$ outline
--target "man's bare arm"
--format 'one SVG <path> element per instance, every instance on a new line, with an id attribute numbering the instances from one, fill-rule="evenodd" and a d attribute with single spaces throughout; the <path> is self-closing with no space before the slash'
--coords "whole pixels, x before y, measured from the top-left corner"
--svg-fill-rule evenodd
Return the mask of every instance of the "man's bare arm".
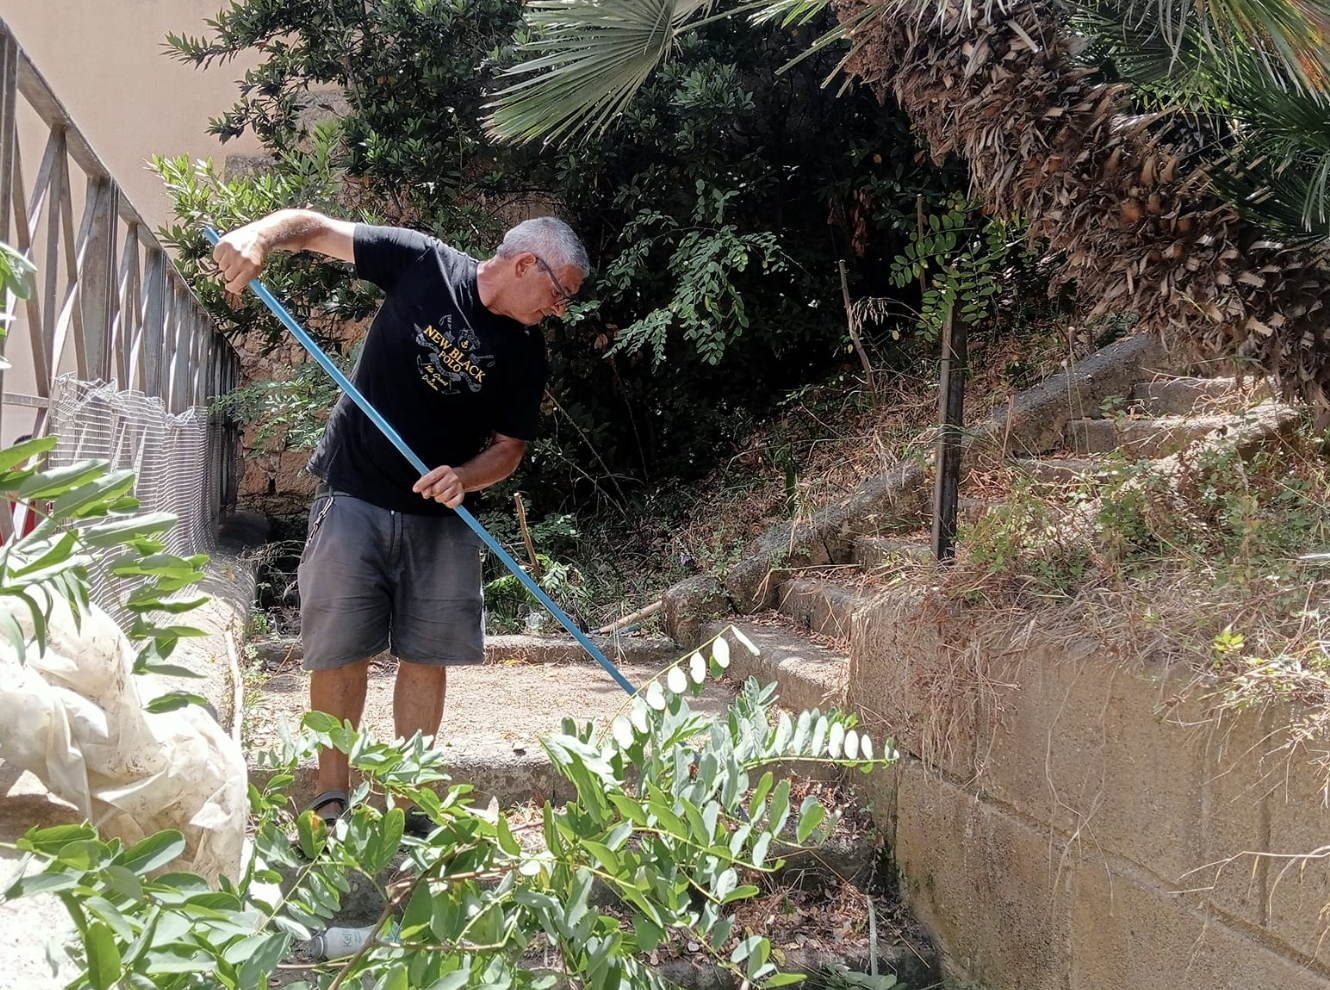
<path id="1" fill-rule="evenodd" d="M 271 250 L 295 251 L 310 250 L 340 260 L 354 262 L 354 223 L 329 217 L 311 210 L 285 209 L 273 213 L 230 232 L 221 238 L 213 254 L 224 279 L 228 292 L 239 293 L 249 281 L 260 274 Z"/>
<path id="2" fill-rule="evenodd" d="M 479 454 L 457 467 L 440 466 L 420 478 L 413 487 L 413 491 L 421 494 L 423 498 L 435 500 L 453 508 L 461 503 L 465 492 L 479 490 L 506 478 L 514 472 L 526 451 L 526 441 L 502 435 L 496 433 L 493 443 Z"/>

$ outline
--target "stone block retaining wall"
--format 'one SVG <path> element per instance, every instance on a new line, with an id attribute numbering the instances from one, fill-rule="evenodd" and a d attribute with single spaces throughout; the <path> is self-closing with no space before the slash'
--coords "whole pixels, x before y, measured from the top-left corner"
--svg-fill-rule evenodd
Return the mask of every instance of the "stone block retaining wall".
<path id="1" fill-rule="evenodd" d="M 915 912 L 940 941 L 952 972 L 992 990 L 1173 990 L 1192 987 L 1255 990 L 1330 989 L 1329 859 L 1290 858 L 1330 848 L 1330 819 L 1322 770 L 1305 750 L 1290 751 L 1281 745 L 1296 711 L 1280 705 L 1216 716 L 1205 684 L 1186 663 L 1163 664 L 1073 631 L 1075 616 L 1021 617 L 979 627 L 964 611 L 933 605 L 917 592 L 904 592 L 858 614 L 853 638 L 849 700 L 876 734 L 895 733 L 902 761 L 875 778 L 875 812 L 892 837 L 904 890 Z"/>

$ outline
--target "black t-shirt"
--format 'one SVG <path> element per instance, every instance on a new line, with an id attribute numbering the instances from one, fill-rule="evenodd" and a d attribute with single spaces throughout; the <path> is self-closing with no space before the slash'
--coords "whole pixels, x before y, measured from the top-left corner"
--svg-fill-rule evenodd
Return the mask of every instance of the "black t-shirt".
<path id="1" fill-rule="evenodd" d="M 372 405 L 431 469 L 441 465 L 459 466 L 485 449 L 495 432 L 521 440 L 534 440 L 548 366 L 540 330 L 489 312 L 479 300 L 476 260 L 426 235 L 408 229 L 357 225 L 353 237 L 357 275 L 385 289 L 385 299 L 372 323 L 351 379 Z M 384 507 L 414 514 L 443 515 L 453 511 L 410 490 L 420 474 L 349 397 L 342 395 L 330 415 L 324 437 L 310 461 L 310 470 L 334 489 Z"/>

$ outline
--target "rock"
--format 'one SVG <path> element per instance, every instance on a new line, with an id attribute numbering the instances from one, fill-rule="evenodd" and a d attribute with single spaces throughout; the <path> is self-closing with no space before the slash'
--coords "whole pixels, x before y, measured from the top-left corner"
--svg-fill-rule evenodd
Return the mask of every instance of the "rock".
<path id="1" fill-rule="evenodd" d="M 700 575 L 680 582 L 666 591 L 662 599 L 662 623 L 665 632 L 684 649 L 694 648 L 702 642 L 702 628 L 708 621 L 728 613 L 731 609 L 730 602 L 718 580 L 711 575 Z"/>

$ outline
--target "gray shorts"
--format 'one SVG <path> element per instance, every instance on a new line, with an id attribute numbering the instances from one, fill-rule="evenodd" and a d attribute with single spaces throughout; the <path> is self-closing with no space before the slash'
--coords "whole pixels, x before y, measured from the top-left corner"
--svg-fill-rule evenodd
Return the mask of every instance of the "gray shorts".
<path id="1" fill-rule="evenodd" d="M 361 661 L 388 650 L 401 660 L 432 665 L 470 665 L 484 662 L 481 560 L 482 540 L 458 517 L 413 515 L 385 509 L 342 493 L 317 495 L 311 507 L 309 532 L 298 570 L 304 669 L 312 670 L 333 668 Z"/>

